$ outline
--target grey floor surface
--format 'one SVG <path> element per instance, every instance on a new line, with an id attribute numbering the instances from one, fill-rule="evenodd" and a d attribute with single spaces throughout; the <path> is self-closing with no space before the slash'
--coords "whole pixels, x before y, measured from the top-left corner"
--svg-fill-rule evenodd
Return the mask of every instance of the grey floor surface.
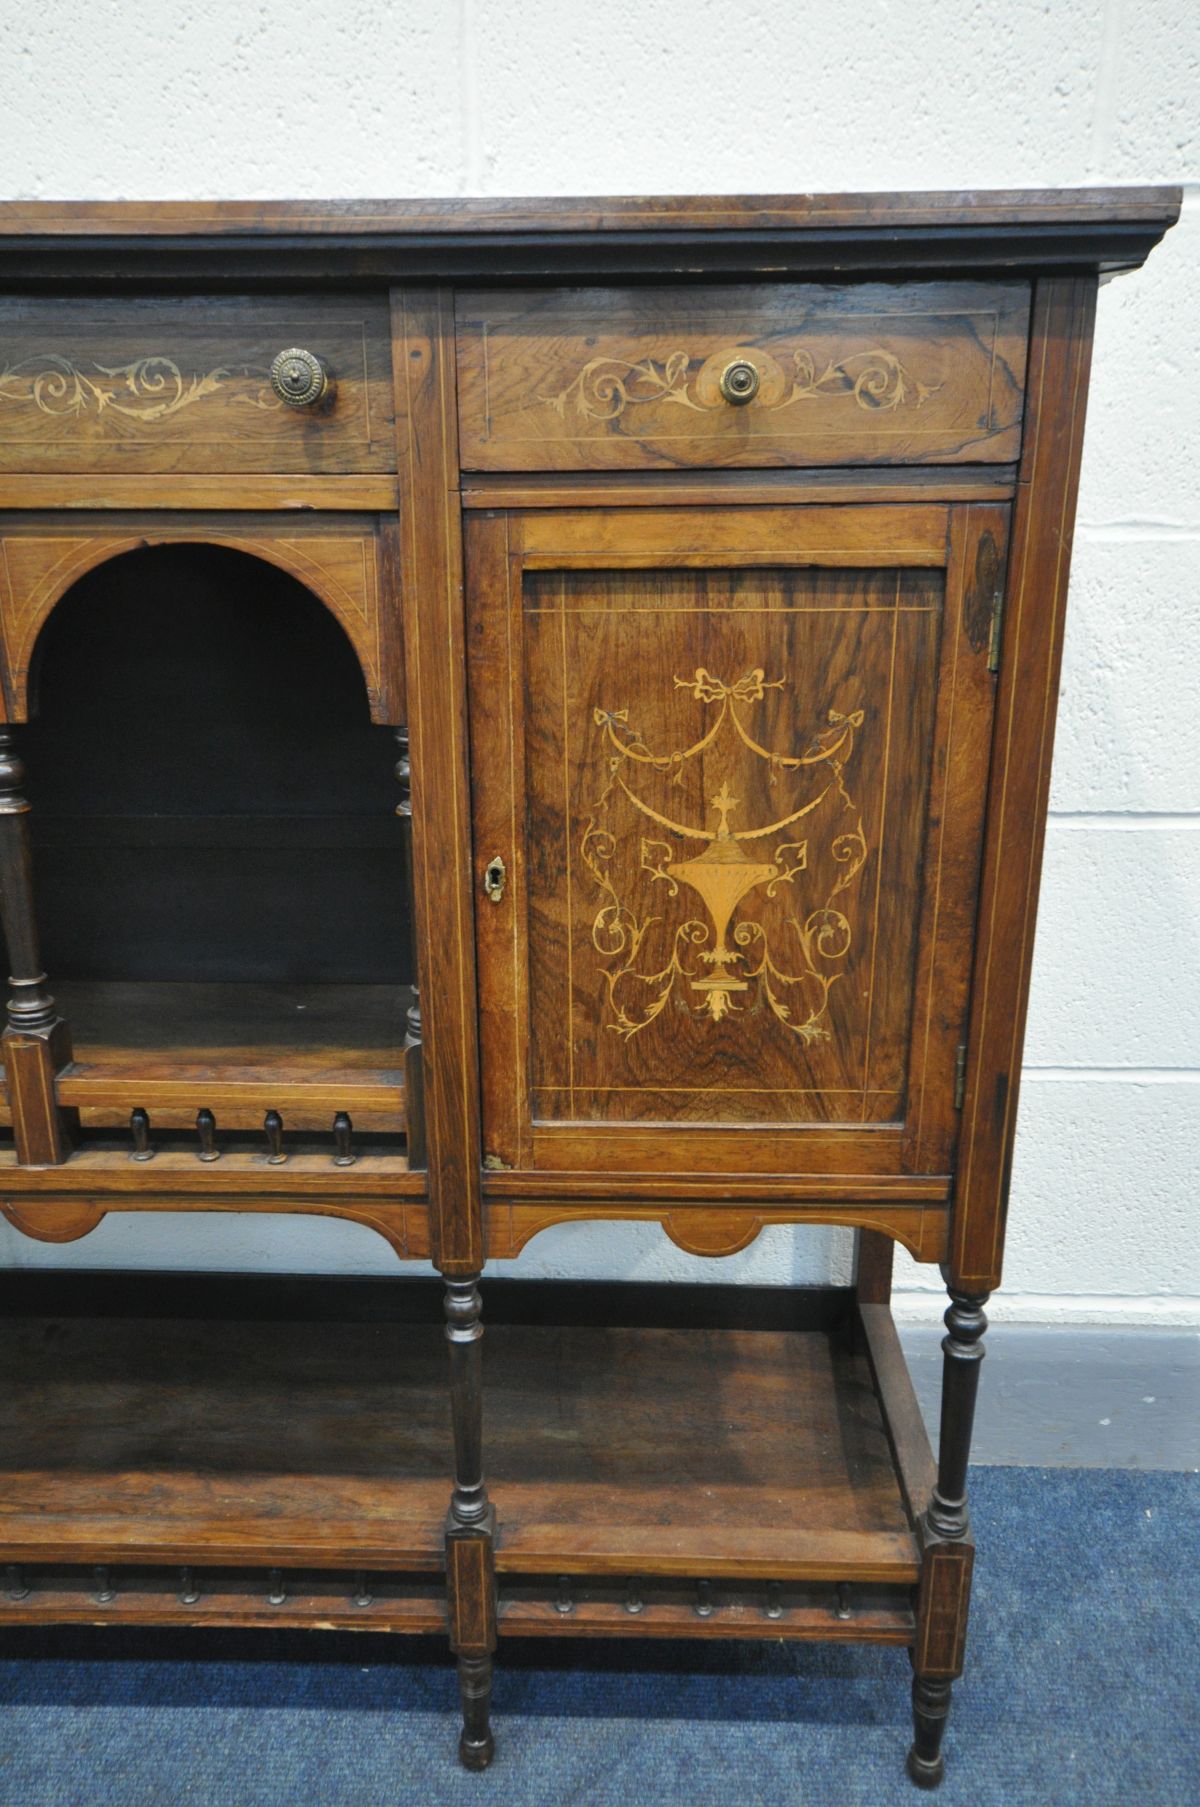
<path id="1" fill-rule="evenodd" d="M 1113 1330 L 1102 1327 L 1013 1325 L 1000 1323 L 988 1331 L 971 1459 L 980 1464 L 1200 1471 L 1200 1333 L 1163 1328 Z M 899 1334 L 935 1449 L 942 1362 L 938 1332 L 906 1325 Z"/>

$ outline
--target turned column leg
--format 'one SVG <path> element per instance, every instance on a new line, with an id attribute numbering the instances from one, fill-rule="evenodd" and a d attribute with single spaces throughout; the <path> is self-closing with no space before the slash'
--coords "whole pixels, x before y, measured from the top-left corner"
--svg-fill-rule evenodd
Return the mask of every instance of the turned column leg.
<path id="1" fill-rule="evenodd" d="M 12 727 L 0 727 L 0 914 L 8 949 L 10 973 L 3 1044 L 3 1057 L 18 1160 L 23 1165 L 53 1165 L 62 1161 L 69 1150 L 78 1113 L 61 1111 L 55 1102 L 55 1074 L 72 1059 L 69 1030 L 58 1014 L 40 962 L 33 894 L 31 853 L 28 826 L 29 803 L 22 794 L 25 772 L 17 753 Z"/>
<path id="2" fill-rule="evenodd" d="M 936 1788 L 944 1777 L 945 1761 L 940 1749 L 950 1706 L 952 1681 L 915 1675 L 912 1686 L 912 1705 L 914 1729 L 914 1740 L 907 1759 L 908 1774 L 919 1787 Z"/>
<path id="3" fill-rule="evenodd" d="M 487 1767 L 495 1753 L 489 1718 L 496 1630 L 494 1558 L 494 1513 L 489 1502 L 482 1471 L 482 1422 L 481 1303 L 477 1275 L 446 1280 L 445 1307 L 450 1358 L 450 1387 L 455 1459 L 455 1475 L 446 1527 L 448 1613 L 451 1648 L 456 1653 L 463 1715 L 459 1752 L 463 1765 L 476 1771 Z"/>
<path id="4" fill-rule="evenodd" d="M 414 971 L 411 1002 L 407 1012 L 403 1047 L 405 1072 L 406 1126 L 409 1165 L 413 1170 L 426 1167 L 424 1095 L 424 1073 L 422 1051 L 422 1028 L 418 982 Z M 411 895 L 413 870 L 412 838 L 411 771 L 408 727 L 402 726 L 394 730 L 398 751 L 395 773 L 400 789 L 400 801 L 395 812 L 401 820 L 404 839 L 405 876 Z"/>
<path id="5" fill-rule="evenodd" d="M 914 1741 L 907 1758 L 908 1775 L 920 1787 L 935 1788 L 945 1772 L 941 1744 L 950 1707 L 953 1680 L 962 1672 L 973 1560 L 967 1501 L 967 1473 L 986 1321 L 984 1309 L 988 1294 L 968 1294 L 951 1287 L 945 1338 L 937 1477 L 922 1527 L 922 1571 L 918 1597 L 916 1641 L 912 1652 Z"/>
<path id="6" fill-rule="evenodd" d="M 982 1339 L 988 1325 L 984 1309 L 988 1294 L 965 1294 L 950 1288 L 951 1303 L 944 1316 L 947 1333 L 942 1344 L 944 1358 L 940 1421 L 938 1474 L 928 1514 L 929 1525 L 945 1539 L 965 1536 L 969 1527 L 967 1508 L 967 1472 L 981 1365 L 985 1352 Z"/>

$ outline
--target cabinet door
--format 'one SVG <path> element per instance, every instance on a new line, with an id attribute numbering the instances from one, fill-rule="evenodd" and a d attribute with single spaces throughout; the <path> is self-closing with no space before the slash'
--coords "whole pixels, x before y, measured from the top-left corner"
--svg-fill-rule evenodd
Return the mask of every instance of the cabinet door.
<path id="1" fill-rule="evenodd" d="M 956 1053 L 963 1036 L 993 690 L 988 664 L 993 602 L 1001 583 L 1008 510 L 977 504 L 497 512 L 471 517 L 467 536 L 475 846 L 487 1164 L 538 1170 L 659 1173 L 942 1174 L 953 1161 Z"/>

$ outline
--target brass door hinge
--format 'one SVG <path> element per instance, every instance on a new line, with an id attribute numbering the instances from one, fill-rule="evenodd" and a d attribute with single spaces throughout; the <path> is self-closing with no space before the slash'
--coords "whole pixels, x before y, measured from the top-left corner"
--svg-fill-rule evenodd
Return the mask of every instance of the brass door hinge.
<path id="1" fill-rule="evenodd" d="M 1004 600 L 1004 591 L 1002 586 L 996 589 L 993 597 L 987 669 L 991 673 L 998 673 L 1000 664 Z"/>
<path id="2" fill-rule="evenodd" d="M 961 1043 L 957 1046 L 955 1062 L 954 1097 L 954 1109 L 961 1111 L 964 1105 L 966 1085 L 967 1043 Z"/>

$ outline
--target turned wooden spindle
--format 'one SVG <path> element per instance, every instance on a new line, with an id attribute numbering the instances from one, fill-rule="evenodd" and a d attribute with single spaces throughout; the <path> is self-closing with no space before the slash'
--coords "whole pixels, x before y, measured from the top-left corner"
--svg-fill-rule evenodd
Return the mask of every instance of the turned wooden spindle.
<path id="1" fill-rule="evenodd" d="M 153 1158 L 154 1152 L 150 1142 L 150 1120 L 147 1110 L 136 1106 L 130 1113 L 130 1128 L 133 1147 L 132 1148 L 131 1159 L 137 1162 L 146 1162 Z"/>
<path id="2" fill-rule="evenodd" d="M 404 1050 L 420 1049 L 422 1037 L 422 1024 L 419 991 L 415 984 L 412 988 L 412 997 L 406 1012 Z"/>
<path id="3" fill-rule="evenodd" d="M 199 1143 L 198 1158 L 203 1162 L 209 1163 L 220 1159 L 220 1152 L 215 1143 L 216 1122 L 214 1114 L 209 1108 L 202 1108 L 197 1112 L 196 1127 Z"/>
<path id="4" fill-rule="evenodd" d="M 410 1001 L 406 1013 L 403 1047 L 406 1085 L 406 1125 L 409 1163 L 411 1168 L 422 1168 L 426 1163 L 424 1112 L 424 1077 L 421 1051 L 422 1029 L 419 989 L 416 974 L 414 949 L 414 970 Z M 400 789 L 400 799 L 395 810 L 402 824 L 406 884 L 411 888 L 413 870 L 413 821 L 412 817 L 410 743 L 408 727 L 402 726 L 394 730 L 399 754 L 394 772 Z"/>
<path id="5" fill-rule="evenodd" d="M 355 1163 L 357 1158 L 352 1147 L 353 1123 L 348 1112 L 340 1111 L 333 1118 L 332 1132 L 335 1144 L 334 1165 L 340 1167 L 347 1167 Z"/>
<path id="6" fill-rule="evenodd" d="M 912 1781 L 922 1788 L 936 1788 L 944 1778 L 945 1764 L 941 1744 L 950 1707 L 952 1685 L 949 1680 L 925 1677 L 917 1674 L 912 1683 L 912 1706 L 914 1729 L 914 1741 L 907 1756 L 907 1770 Z"/>
<path id="7" fill-rule="evenodd" d="M 950 1708 L 954 1678 L 961 1673 L 973 1554 L 968 1513 L 967 1474 L 986 1322 L 987 1293 L 967 1293 L 949 1285 L 950 1303 L 944 1318 L 947 1333 L 943 1340 L 943 1372 L 937 1476 L 923 1524 L 924 1560 L 918 1603 L 918 1638 L 914 1650 L 913 1712 L 914 1740 L 907 1758 L 908 1775 L 919 1787 L 936 1788 L 945 1772 L 941 1744 Z"/>
<path id="8" fill-rule="evenodd" d="M 444 1303 L 450 1364 L 450 1397 L 454 1452 L 454 1475 L 446 1532 L 447 1579 L 453 1645 L 457 1659 L 463 1721 L 458 1753 L 464 1766 L 473 1770 L 486 1768 L 495 1752 L 489 1721 L 493 1658 L 496 1641 L 494 1550 L 495 1515 L 488 1498 L 482 1464 L 482 1324 L 478 1274 L 446 1278 Z"/>
<path id="9" fill-rule="evenodd" d="M 283 1122 L 281 1114 L 275 1110 L 268 1110 L 264 1118 L 264 1130 L 268 1146 L 267 1163 L 272 1165 L 283 1164 L 288 1158 L 283 1146 Z"/>
<path id="10" fill-rule="evenodd" d="M 8 951 L 10 969 L 3 1054 L 18 1162 L 24 1165 L 54 1165 L 66 1159 L 78 1124 L 78 1112 L 60 1110 L 55 1103 L 55 1077 L 72 1059 L 69 1031 L 58 1013 L 41 965 L 33 892 L 28 802 L 23 793 L 25 770 L 16 750 L 14 729 L 0 726 L 0 916 Z"/>
<path id="11" fill-rule="evenodd" d="M 402 825 L 406 883 L 410 882 L 413 869 L 412 846 L 413 827 L 411 793 L 411 768 L 408 727 L 402 726 L 394 730 L 399 753 L 395 768 L 395 774 L 400 790 L 400 799 L 395 809 Z M 411 1002 L 406 1013 L 406 1029 L 404 1045 L 406 1050 L 420 1045 L 421 1029 L 419 990 L 414 973 Z"/>
<path id="12" fill-rule="evenodd" d="M 459 1655 L 457 1661 L 463 1724 L 459 1749 L 460 1759 L 469 1770 L 481 1770 L 489 1765 L 494 1754 L 494 1739 L 490 1727 L 490 1710 L 493 1682 L 493 1660 L 490 1654 L 469 1656 Z"/>
<path id="13" fill-rule="evenodd" d="M 451 1406 L 455 1453 L 455 1470 L 450 1511 L 455 1524 L 466 1527 L 477 1525 L 487 1518 L 489 1503 L 482 1467 L 482 1307 L 477 1275 L 446 1280 L 444 1303 L 447 1342 L 449 1346 Z"/>
<path id="14" fill-rule="evenodd" d="M 947 1334 L 942 1343 L 944 1357 L 940 1421 L 938 1474 L 927 1516 L 929 1525 L 943 1538 L 963 1538 L 968 1531 L 967 1473 L 981 1363 L 985 1353 L 982 1340 L 988 1324 L 984 1310 L 988 1294 L 965 1294 L 950 1288 L 951 1303 L 944 1316 Z"/>

